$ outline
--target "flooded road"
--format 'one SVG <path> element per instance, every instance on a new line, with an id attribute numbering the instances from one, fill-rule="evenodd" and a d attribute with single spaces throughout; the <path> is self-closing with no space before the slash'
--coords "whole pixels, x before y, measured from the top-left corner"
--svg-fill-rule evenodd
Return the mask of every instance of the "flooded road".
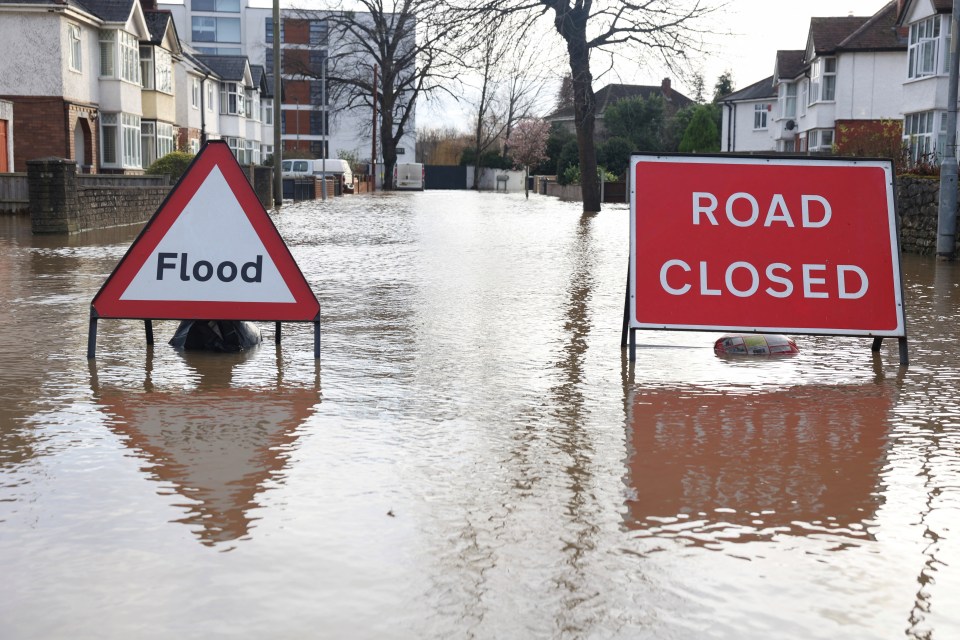
<path id="1" fill-rule="evenodd" d="M 176 323 L 155 322 L 156 345 L 148 350 L 141 321 L 102 320 L 93 364 L 85 359 L 89 302 L 138 232 L 130 228 L 56 238 L 30 236 L 28 221 L 0 218 L 0 638 L 839 638 L 960 638 L 960 481 L 960 267 L 910 255 L 903 259 L 911 367 L 899 368 L 895 339 L 874 356 L 868 339 L 795 336 L 802 353 L 786 359 L 720 359 L 711 350 L 717 334 L 640 332 L 637 362 L 629 367 L 619 347 L 628 246 L 626 207 L 583 218 L 576 203 L 501 194 L 426 192 L 355 197 L 286 206 L 274 219 L 322 304 L 323 353 L 319 368 L 314 362 L 312 325 L 285 324 L 279 348 L 267 323 L 263 346 L 242 355 L 183 354 L 165 345 Z"/>

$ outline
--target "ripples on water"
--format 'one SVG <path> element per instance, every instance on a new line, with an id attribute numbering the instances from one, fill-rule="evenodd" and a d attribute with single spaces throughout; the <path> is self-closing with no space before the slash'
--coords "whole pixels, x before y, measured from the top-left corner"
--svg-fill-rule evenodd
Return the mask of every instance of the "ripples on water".
<path id="1" fill-rule="evenodd" d="M 625 207 L 584 218 L 575 204 L 494 194 L 427 192 L 354 197 L 287 206 L 274 219 L 322 304 L 323 357 L 314 365 L 310 325 L 285 325 L 279 348 L 267 323 L 262 347 L 241 356 L 182 355 L 164 345 L 176 323 L 155 322 L 156 346 L 145 347 L 142 322 L 100 321 L 96 362 L 85 361 L 88 303 L 134 237 L 136 228 L 54 238 L 32 237 L 23 221 L 0 217 L 0 491 L 0 637 L 311 637 L 944 638 L 960 635 L 957 525 L 960 515 L 960 395 L 956 320 L 960 277 L 958 266 L 907 256 L 904 265 L 912 366 L 899 368 L 894 340 L 876 357 L 865 339 L 797 336 L 801 355 L 779 360 L 717 359 L 710 333 L 641 333 L 637 363 L 629 365 L 618 348 L 628 245 Z"/>

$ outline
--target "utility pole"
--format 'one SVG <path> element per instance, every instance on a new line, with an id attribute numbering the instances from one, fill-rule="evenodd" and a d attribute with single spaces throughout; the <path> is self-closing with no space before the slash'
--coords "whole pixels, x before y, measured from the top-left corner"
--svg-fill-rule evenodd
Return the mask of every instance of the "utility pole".
<path id="1" fill-rule="evenodd" d="M 279 208 L 282 204 L 283 193 L 282 172 L 282 144 L 281 127 L 282 109 L 281 98 L 282 94 L 280 32 L 281 28 L 280 17 L 279 0 L 273 0 L 273 74 L 274 82 L 273 93 L 274 137 L 274 156 L 273 160 L 274 182 L 274 205 Z"/>
<path id="2" fill-rule="evenodd" d="M 326 71 L 327 63 L 325 51 L 322 59 L 321 78 L 321 107 L 322 105 L 321 117 L 322 149 L 323 153 L 321 161 L 322 201 L 326 201 L 326 158 L 328 153 L 327 132 L 327 118 L 326 93 Z"/>
<path id="3" fill-rule="evenodd" d="M 960 76 L 960 47 L 957 42 L 960 25 L 960 0 L 953 0 L 951 19 L 950 62 L 947 97 L 948 103 L 946 130 L 947 136 L 946 147 L 940 169 L 940 192 L 938 216 L 937 254 L 939 259 L 950 260 L 955 259 L 955 251 L 958 189 L 957 134 L 957 113 L 958 87 Z"/>
<path id="4" fill-rule="evenodd" d="M 376 161 L 377 155 L 377 120 L 378 106 L 377 95 L 378 65 L 374 64 L 373 71 L 373 95 L 372 99 L 373 105 L 372 140 L 371 165 L 371 170 L 373 178 L 371 191 L 376 191 L 376 178 L 377 174 L 376 169 L 377 165 Z"/>

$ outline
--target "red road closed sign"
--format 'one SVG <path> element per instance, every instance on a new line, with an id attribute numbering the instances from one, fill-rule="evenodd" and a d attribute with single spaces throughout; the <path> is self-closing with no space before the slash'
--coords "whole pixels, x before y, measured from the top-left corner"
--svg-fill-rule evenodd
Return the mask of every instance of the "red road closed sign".
<path id="1" fill-rule="evenodd" d="M 634 155 L 631 203 L 630 327 L 867 336 L 906 336 L 891 161 L 877 160 Z"/>

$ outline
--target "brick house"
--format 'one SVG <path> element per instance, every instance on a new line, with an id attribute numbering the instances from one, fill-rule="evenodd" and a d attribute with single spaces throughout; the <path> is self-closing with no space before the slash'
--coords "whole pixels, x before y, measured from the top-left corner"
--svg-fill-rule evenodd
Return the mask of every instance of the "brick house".
<path id="1" fill-rule="evenodd" d="M 139 42 L 150 38 L 142 9 L 136 0 L 42 0 L 13 1 L 0 0 L 0 97 L 13 103 L 17 113 L 14 141 L 17 171 L 25 170 L 27 160 L 47 155 L 75 159 L 81 171 L 136 172 L 141 171 L 140 140 L 141 105 Z"/>

